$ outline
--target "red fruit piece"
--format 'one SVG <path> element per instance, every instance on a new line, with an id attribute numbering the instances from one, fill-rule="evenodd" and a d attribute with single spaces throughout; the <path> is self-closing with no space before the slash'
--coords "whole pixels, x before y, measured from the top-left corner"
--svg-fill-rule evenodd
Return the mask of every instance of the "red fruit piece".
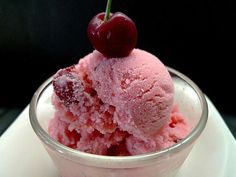
<path id="1" fill-rule="evenodd" d="M 111 12 L 110 17 L 107 22 L 106 20 L 104 23 L 104 19 L 105 13 L 100 13 L 95 16 L 90 22 L 87 29 L 88 37 L 94 48 L 100 52 L 107 57 L 123 57 L 128 56 L 131 51 L 133 50 L 136 45 L 137 41 L 137 30 L 135 24 L 129 17 L 124 14 L 120 12 L 117 12 L 113 14 Z"/>
<path id="2" fill-rule="evenodd" d="M 55 75 L 53 79 L 53 87 L 56 94 L 60 99 L 66 106 L 70 105 L 72 103 L 77 103 L 78 101 L 78 93 L 81 93 L 83 90 L 83 84 L 76 73 L 72 70 L 76 67 L 72 66 L 64 69 L 59 70 Z"/>

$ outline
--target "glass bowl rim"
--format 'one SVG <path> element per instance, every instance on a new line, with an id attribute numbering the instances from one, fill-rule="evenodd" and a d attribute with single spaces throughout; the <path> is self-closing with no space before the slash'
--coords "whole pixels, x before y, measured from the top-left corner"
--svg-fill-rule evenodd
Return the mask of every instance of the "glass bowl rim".
<path id="1" fill-rule="evenodd" d="M 174 74 L 187 83 L 195 92 L 198 96 L 198 98 L 202 107 L 201 117 L 198 123 L 188 135 L 187 137 L 173 145 L 165 149 L 155 152 L 148 153 L 139 155 L 129 156 L 109 156 L 92 154 L 73 149 L 66 146 L 58 142 L 49 136 L 47 132 L 41 127 L 38 121 L 36 111 L 38 102 L 44 90 L 46 90 L 48 86 L 50 86 L 52 81 L 52 77 L 49 78 L 44 82 L 41 85 L 36 91 L 32 97 L 29 107 L 29 117 L 31 125 L 34 131 L 41 141 L 48 145 L 52 149 L 57 152 L 65 158 L 76 161 L 78 161 L 82 164 L 91 166 L 102 167 L 108 167 L 119 168 L 132 167 L 130 166 L 136 167 L 145 162 L 153 162 L 158 158 L 167 154 L 177 152 L 183 148 L 193 143 L 197 139 L 204 129 L 206 125 L 208 117 L 208 108 L 206 99 L 204 95 L 198 86 L 189 78 L 183 74 L 173 68 L 167 67 L 170 74 Z"/>

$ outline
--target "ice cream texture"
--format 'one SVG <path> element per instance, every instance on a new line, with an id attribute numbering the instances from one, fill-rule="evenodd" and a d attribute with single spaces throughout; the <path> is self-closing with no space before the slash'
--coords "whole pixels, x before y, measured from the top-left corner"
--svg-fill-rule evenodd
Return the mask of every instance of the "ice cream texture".
<path id="1" fill-rule="evenodd" d="M 52 102 L 55 108 L 55 113 L 53 118 L 50 122 L 48 130 L 51 137 L 63 144 L 69 147 L 85 152 L 102 155 L 113 155 L 117 156 L 128 155 L 137 155 L 157 151 L 169 147 L 187 136 L 190 129 L 186 118 L 179 112 L 177 107 L 173 105 L 174 91 L 173 83 L 167 69 L 161 61 L 155 56 L 143 50 L 135 49 L 127 57 L 117 58 L 108 58 L 96 50 L 79 60 L 78 64 L 59 70 L 54 76 L 53 81 L 54 93 L 52 97 Z"/>

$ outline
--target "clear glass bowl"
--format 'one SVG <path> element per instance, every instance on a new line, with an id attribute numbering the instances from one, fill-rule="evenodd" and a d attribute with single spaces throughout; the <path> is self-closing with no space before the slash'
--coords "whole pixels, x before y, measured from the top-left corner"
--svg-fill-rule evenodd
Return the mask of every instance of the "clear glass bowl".
<path id="1" fill-rule="evenodd" d="M 168 68 L 173 80 L 175 89 L 175 96 L 174 101 L 176 105 L 178 105 L 180 112 L 188 118 L 191 126 L 191 132 L 187 137 L 174 145 L 166 149 L 157 152 L 133 156 L 123 156 L 118 157 L 114 156 L 104 156 L 91 154 L 72 149 L 61 144 L 50 137 L 47 132 L 48 124 L 54 113 L 54 108 L 51 103 L 51 96 L 53 91 L 51 82 L 53 78 L 50 78 L 42 84 L 34 94 L 30 104 L 30 110 L 29 112 L 31 125 L 58 169 L 62 177 L 171 177 L 175 175 L 189 154 L 195 142 L 204 129 L 208 118 L 208 107 L 204 96 L 200 89 L 187 77 L 174 69 Z"/>

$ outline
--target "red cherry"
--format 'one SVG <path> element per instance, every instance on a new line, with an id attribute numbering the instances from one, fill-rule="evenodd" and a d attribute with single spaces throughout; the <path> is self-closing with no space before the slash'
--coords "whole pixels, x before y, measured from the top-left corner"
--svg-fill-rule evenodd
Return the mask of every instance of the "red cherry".
<path id="1" fill-rule="evenodd" d="M 129 55 L 129 54 L 136 45 L 137 41 L 137 30 L 135 24 L 129 17 L 124 14 L 120 12 L 117 12 L 113 14 L 111 12 L 109 20 L 108 21 L 104 21 L 105 12 L 101 13 L 100 13 L 93 17 L 88 26 L 87 33 L 88 33 L 88 37 L 94 48 L 100 52 L 107 57 L 124 57 Z"/>
<path id="2" fill-rule="evenodd" d="M 59 70 L 55 75 L 53 79 L 53 87 L 56 94 L 63 103 L 67 106 L 71 104 L 72 103 L 77 103 L 78 101 L 78 94 L 79 90 L 83 90 L 83 85 L 81 81 L 73 70 L 76 67 L 72 66 L 64 69 Z"/>

